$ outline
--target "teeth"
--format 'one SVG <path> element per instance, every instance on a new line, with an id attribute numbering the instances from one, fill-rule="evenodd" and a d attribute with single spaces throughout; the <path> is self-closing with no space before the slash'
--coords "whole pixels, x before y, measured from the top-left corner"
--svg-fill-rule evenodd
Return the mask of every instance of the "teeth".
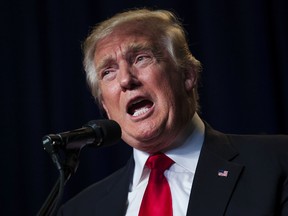
<path id="1" fill-rule="evenodd" d="M 135 117 L 136 117 L 145 113 L 150 109 L 148 108 L 144 108 L 146 107 L 142 108 L 138 110 L 135 111 L 133 115 Z"/>

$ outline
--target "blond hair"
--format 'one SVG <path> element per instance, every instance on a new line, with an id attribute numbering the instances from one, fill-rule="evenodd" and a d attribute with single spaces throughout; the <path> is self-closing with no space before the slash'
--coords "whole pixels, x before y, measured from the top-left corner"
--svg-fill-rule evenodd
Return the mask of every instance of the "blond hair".
<path id="1" fill-rule="evenodd" d="M 101 94 L 98 83 L 98 78 L 94 60 L 94 55 L 98 41 L 110 35 L 115 30 L 120 28 L 127 29 L 122 27 L 137 28 L 140 32 L 148 34 L 152 36 L 153 40 L 158 40 L 162 46 L 162 48 L 167 50 L 179 71 L 185 72 L 193 69 L 197 79 L 202 68 L 200 63 L 192 54 L 189 49 L 185 31 L 177 17 L 172 12 L 165 10 L 135 9 L 119 13 L 108 19 L 96 25 L 83 43 L 83 48 L 84 58 L 83 63 L 86 74 L 87 82 L 91 89 L 92 94 L 96 100 L 101 98 Z M 198 108 L 198 95 L 197 88 L 194 88 L 193 95 L 194 103 Z"/>

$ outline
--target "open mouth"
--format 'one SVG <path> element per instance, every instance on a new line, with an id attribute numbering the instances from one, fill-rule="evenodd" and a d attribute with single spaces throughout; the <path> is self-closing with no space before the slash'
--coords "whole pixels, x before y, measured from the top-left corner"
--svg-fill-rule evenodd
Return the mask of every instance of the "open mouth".
<path id="1" fill-rule="evenodd" d="M 149 100 L 145 99 L 141 99 L 143 100 L 139 100 L 132 102 L 128 107 L 128 111 L 127 109 L 128 114 L 133 115 L 131 116 L 136 117 L 144 114 L 149 111 L 149 109 L 153 106 L 153 102 Z"/>

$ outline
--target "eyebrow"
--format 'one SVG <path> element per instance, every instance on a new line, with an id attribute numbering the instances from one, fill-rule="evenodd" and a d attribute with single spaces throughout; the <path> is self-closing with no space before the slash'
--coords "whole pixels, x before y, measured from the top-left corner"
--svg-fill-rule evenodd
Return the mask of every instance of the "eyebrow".
<path id="1" fill-rule="evenodd" d="M 142 42 L 140 43 L 130 43 L 125 49 L 123 53 L 123 57 L 126 58 L 130 58 L 128 57 L 138 52 L 145 51 L 150 51 L 153 53 L 151 44 L 147 42 L 148 43 L 144 43 Z M 116 62 L 116 58 L 115 57 L 111 55 L 107 55 L 107 56 L 103 58 L 103 59 L 98 62 L 98 66 L 96 67 L 96 71 L 98 71 L 104 68 L 108 65 L 114 62 Z"/>
<path id="2" fill-rule="evenodd" d="M 150 43 L 146 42 L 147 43 L 135 43 L 129 44 L 127 49 L 125 53 L 125 54 L 128 53 L 136 53 L 142 51 L 152 51 L 152 45 Z"/>
<path id="3" fill-rule="evenodd" d="M 96 71 L 99 71 L 106 67 L 108 65 L 115 61 L 115 58 L 111 55 L 108 56 L 103 59 L 104 60 L 99 61 L 98 66 L 96 66 Z"/>

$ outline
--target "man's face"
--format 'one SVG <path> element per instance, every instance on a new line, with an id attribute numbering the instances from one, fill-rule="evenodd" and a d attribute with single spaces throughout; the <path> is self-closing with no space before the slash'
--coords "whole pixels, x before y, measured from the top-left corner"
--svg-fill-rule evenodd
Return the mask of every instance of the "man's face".
<path id="1" fill-rule="evenodd" d="M 193 89 L 194 77 L 190 75 L 186 76 L 182 73 L 177 72 L 174 64 L 165 50 L 153 47 L 152 41 L 147 37 L 125 33 L 120 31 L 109 36 L 101 40 L 97 45 L 94 60 L 96 62 L 97 74 L 99 78 L 99 86 L 101 93 L 101 102 L 109 118 L 118 122 L 122 130 L 122 139 L 128 144 L 135 148 L 151 153 L 167 149 L 171 146 L 174 139 L 191 118 L 191 108 L 187 101 L 188 93 Z"/>

